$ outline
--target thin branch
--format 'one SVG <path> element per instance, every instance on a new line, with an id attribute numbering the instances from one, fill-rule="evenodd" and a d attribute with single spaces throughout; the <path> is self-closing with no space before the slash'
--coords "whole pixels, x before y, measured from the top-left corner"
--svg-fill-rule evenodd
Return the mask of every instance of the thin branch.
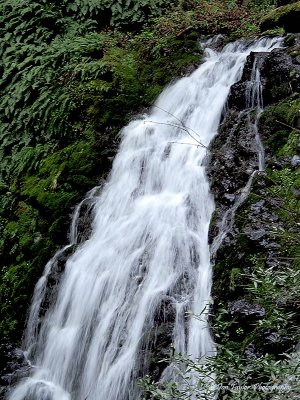
<path id="1" fill-rule="evenodd" d="M 200 137 L 199 133 L 198 133 L 191 128 L 186 126 L 184 122 L 180 119 L 170 112 L 156 105 L 153 105 L 153 107 L 157 108 L 164 112 L 173 117 L 178 121 L 179 121 L 182 126 L 183 127 L 189 130 L 190 131 L 191 131 L 197 136 L 200 138 Z"/>
<path id="2" fill-rule="evenodd" d="M 173 117 L 178 121 L 179 121 L 182 126 L 185 126 L 182 120 L 181 120 L 173 114 L 170 112 L 156 105 L 153 105 L 153 107 L 157 108 L 164 112 Z"/>
<path id="3" fill-rule="evenodd" d="M 177 34 L 176 36 L 177 38 L 182 36 L 183 35 L 187 32 L 191 30 L 192 29 L 194 28 L 191 26 L 189 26 L 183 29 L 178 33 Z"/>
<path id="4" fill-rule="evenodd" d="M 168 122 L 162 122 L 154 121 L 148 120 L 150 121 L 144 121 L 144 123 L 152 123 L 157 124 L 170 126 L 178 128 L 183 130 L 186 131 L 189 136 L 198 143 L 198 145 L 204 148 L 208 149 L 208 147 L 204 145 L 197 139 L 191 134 L 185 126 L 182 126 Z"/>
<path id="5" fill-rule="evenodd" d="M 285 123 L 278 120 L 275 121 L 280 124 L 293 130 L 295 130 L 299 132 L 300 132 L 300 129 L 297 128 Z"/>
<path id="6" fill-rule="evenodd" d="M 176 144 L 190 145 L 198 147 L 201 145 L 192 143 L 178 142 L 174 141 L 170 141 L 167 143 Z"/>

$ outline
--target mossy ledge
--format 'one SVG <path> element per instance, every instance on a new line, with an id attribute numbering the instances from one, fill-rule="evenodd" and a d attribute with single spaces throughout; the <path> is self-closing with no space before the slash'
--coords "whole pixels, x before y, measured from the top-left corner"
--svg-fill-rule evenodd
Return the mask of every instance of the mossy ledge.
<path id="1" fill-rule="evenodd" d="M 261 21 L 260 27 L 262 31 L 270 30 L 281 27 L 287 32 L 291 33 L 300 32 L 300 1 L 279 7 L 271 11 L 264 16 Z"/>

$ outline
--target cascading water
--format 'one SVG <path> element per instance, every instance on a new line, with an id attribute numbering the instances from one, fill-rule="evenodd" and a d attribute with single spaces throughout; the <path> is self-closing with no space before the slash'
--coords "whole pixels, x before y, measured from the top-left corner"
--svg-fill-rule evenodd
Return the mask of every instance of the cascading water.
<path id="1" fill-rule="evenodd" d="M 248 114 L 249 120 L 249 124 L 252 128 L 255 135 L 256 144 L 257 148 L 258 156 L 258 164 L 260 172 L 264 171 L 265 167 L 265 163 L 264 150 L 262 142 L 259 134 L 258 127 L 258 122 L 263 109 L 262 87 L 260 73 L 261 60 L 255 58 L 252 69 L 251 78 L 246 100 L 247 100 L 246 107 L 255 111 L 254 123 L 251 122 L 250 113 Z"/>
<path id="2" fill-rule="evenodd" d="M 69 244 L 68 244 L 58 251 L 55 254 L 48 262 L 45 267 L 43 275 L 39 280 L 35 288 L 26 330 L 25 335 L 24 345 L 26 349 L 26 353 L 30 353 L 31 349 L 35 342 L 39 323 L 39 315 L 43 300 L 44 300 L 47 288 L 47 284 L 49 276 L 56 267 L 60 258 L 63 254 L 74 246 L 78 244 L 79 240 L 78 235 L 78 222 L 80 215 L 81 209 L 84 204 L 89 203 L 88 212 L 93 207 L 96 195 L 100 187 L 96 187 L 87 193 L 87 195 L 75 208 L 72 219 L 69 236 Z"/>
<path id="3" fill-rule="evenodd" d="M 207 49 L 205 61 L 191 76 L 180 79 L 161 94 L 150 114 L 130 123 L 122 132 L 123 139 L 108 182 L 96 200 L 92 234 L 67 261 L 56 299 L 44 317 L 37 337 L 32 362 L 34 366 L 32 376 L 20 382 L 12 391 L 9 398 L 15 400 L 135 400 L 141 397 L 136 381 L 144 366 L 145 351 L 141 345 L 155 324 L 155 317 L 163 301 L 167 301 L 174 314 L 172 342 L 177 351 L 187 354 L 194 359 L 214 354 L 214 344 L 208 328 L 206 312 L 210 298 L 211 280 L 210 252 L 208 242 L 208 229 L 214 205 L 205 171 L 207 148 L 217 132 L 221 116 L 231 85 L 240 79 L 246 58 L 252 51 L 269 51 L 279 45 L 277 39 L 261 39 L 255 43 L 236 43 L 228 45 L 219 53 Z M 38 310 L 42 301 L 43 290 L 37 289 L 27 332 L 32 336 L 36 330 Z M 186 312 L 202 314 L 203 318 L 186 318 Z"/>

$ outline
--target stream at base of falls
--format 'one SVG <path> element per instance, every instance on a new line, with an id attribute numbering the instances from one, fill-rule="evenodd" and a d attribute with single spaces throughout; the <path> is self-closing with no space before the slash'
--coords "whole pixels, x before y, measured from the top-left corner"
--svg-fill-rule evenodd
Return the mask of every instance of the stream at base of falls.
<path id="1" fill-rule="evenodd" d="M 81 205 L 75 210 L 70 244 L 60 251 L 47 265 L 45 271 L 36 288 L 27 327 L 26 348 L 32 367 L 31 376 L 22 380 L 12 389 L 8 398 L 15 400 L 138 400 L 141 395 L 137 380 L 148 372 L 150 363 L 149 342 L 150 333 L 155 331 L 159 315 L 163 313 L 169 322 L 169 346 L 195 360 L 215 355 L 215 346 L 207 322 L 212 280 L 211 256 L 208 241 L 208 231 L 214 205 L 206 173 L 210 143 L 217 134 L 222 114 L 231 86 L 241 78 L 247 56 L 252 52 L 267 52 L 280 46 L 280 39 L 262 38 L 254 42 L 237 42 L 227 45 L 220 53 L 206 48 L 203 63 L 189 76 L 182 78 L 164 90 L 148 113 L 133 121 L 121 131 L 122 141 L 109 178 L 101 191 L 95 190 L 89 193 L 86 200 L 93 203 L 92 231 L 89 238 L 78 245 L 76 223 Z M 73 254 L 68 258 L 52 303 L 40 322 L 39 314 L 46 290 L 47 280 L 53 266 L 62 252 L 73 245 L 77 245 Z M 259 158 L 258 170 L 263 168 L 263 151 L 258 131 L 255 131 Z M 172 380 L 172 365 L 161 372 L 164 380 Z M 259 80 L 259 73 L 254 65 L 253 80 Z M 262 107 L 252 101 L 249 107 Z"/>

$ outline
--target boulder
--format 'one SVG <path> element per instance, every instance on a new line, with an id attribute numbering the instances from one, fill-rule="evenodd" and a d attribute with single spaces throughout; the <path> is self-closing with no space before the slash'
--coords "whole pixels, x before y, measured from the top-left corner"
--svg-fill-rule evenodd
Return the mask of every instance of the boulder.
<path id="1" fill-rule="evenodd" d="M 247 320 L 249 322 L 263 318 L 265 315 L 265 309 L 262 307 L 256 304 L 251 304 L 246 301 L 247 300 L 241 299 L 239 300 L 233 301 L 228 303 L 228 313 L 239 320 L 239 319 L 243 320 Z"/>
<path id="2" fill-rule="evenodd" d="M 263 102 L 264 106 L 274 103 L 292 94 L 297 88 L 299 84 L 298 75 L 298 69 L 297 65 L 294 65 L 292 58 L 286 53 L 284 49 L 276 49 L 269 53 L 251 53 L 248 57 L 246 62 L 241 80 L 232 86 L 228 100 L 228 104 L 229 108 L 233 108 L 240 111 L 245 109 L 247 106 L 247 90 L 251 84 L 251 75 L 254 62 L 256 58 L 260 66 Z"/>

